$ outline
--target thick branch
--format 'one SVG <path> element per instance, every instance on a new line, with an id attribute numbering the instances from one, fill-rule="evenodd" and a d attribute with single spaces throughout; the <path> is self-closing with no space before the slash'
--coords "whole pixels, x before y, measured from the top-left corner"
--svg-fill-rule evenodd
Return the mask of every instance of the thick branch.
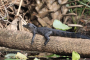
<path id="1" fill-rule="evenodd" d="M 51 35 L 50 40 L 46 46 L 44 46 L 44 42 L 45 40 L 43 36 L 37 34 L 34 40 L 35 41 L 32 46 L 31 43 L 32 33 L 27 32 L 23 31 L 25 32 L 17 31 L 13 31 L 2 29 L 0 29 L 0 46 L 8 47 L 11 48 L 24 50 L 35 51 L 49 52 L 54 53 L 60 53 L 62 55 L 71 55 L 72 51 L 74 51 L 78 52 L 81 56 L 82 57 L 90 57 L 90 40 L 86 39 L 81 39 L 73 38 L 69 38 L 56 36 L 52 36 Z"/>

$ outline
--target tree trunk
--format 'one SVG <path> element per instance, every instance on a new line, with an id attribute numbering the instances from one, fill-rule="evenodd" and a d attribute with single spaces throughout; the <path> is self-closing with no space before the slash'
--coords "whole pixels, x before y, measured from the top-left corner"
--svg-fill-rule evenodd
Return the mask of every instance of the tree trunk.
<path id="1" fill-rule="evenodd" d="M 0 29 L 0 46 L 8 47 L 9 48 L 18 49 L 32 51 L 48 52 L 55 53 L 60 53 L 62 55 L 71 55 L 73 50 L 74 51 L 75 51 L 79 53 L 81 57 L 90 57 L 90 40 L 86 39 L 71 38 L 62 37 L 56 36 L 52 36 L 51 35 L 50 40 L 46 46 L 44 46 L 44 44 L 45 40 L 43 36 L 37 34 L 34 40 L 34 42 L 31 46 L 32 33 L 27 32 L 23 31 L 17 31 L 13 30 L 12 32 L 12 30 Z"/>

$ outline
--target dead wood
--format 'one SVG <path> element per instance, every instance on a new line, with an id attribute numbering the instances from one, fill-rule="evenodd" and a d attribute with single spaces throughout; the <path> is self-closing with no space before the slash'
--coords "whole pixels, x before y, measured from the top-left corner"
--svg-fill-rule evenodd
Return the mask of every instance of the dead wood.
<path id="1" fill-rule="evenodd" d="M 44 46 L 44 42 L 45 40 L 43 36 L 37 34 L 34 40 L 35 42 L 34 41 L 33 45 L 31 45 L 32 33 L 27 32 L 23 31 L 8 30 L 4 29 L 0 29 L 0 46 L 8 47 L 9 48 L 18 49 L 32 51 L 48 52 L 55 53 L 60 53 L 62 55 L 71 55 L 72 51 L 74 51 L 78 52 L 81 56 L 82 57 L 90 57 L 90 40 L 86 39 L 81 39 L 73 38 L 69 38 L 56 36 L 52 36 L 51 35 L 50 40 L 46 46 Z"/>

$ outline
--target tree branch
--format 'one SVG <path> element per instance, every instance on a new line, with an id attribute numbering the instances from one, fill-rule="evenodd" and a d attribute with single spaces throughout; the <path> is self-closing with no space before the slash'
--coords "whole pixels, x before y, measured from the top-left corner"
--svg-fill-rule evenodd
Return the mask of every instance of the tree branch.
<path id="1" fill-rule="evenodd" d="M 81 56 L 82 57 L 90 57 L 90 40 L 86 39 L 71 38 L 62 37 L 56 36 L 52 36 L 51 35 L 50 40 L 46 46 L 44 46 L 44 44 L 45 40 L 43 36 L 37 34 L 34 40 L 33 46 L 32 44 L 31 46 L 32 33 L 27 32 L 23 31 L 13 31 L 15 30 L 11 31 L 13 30 L 0 29 L 0 46 L 2 46 L 10 48 L 18 49 L 32 51 L 48 52 L 55 53 L 60 53 L 62 55 L 71 55 L 72 51 L 74 51 L 78 52 Z"/>

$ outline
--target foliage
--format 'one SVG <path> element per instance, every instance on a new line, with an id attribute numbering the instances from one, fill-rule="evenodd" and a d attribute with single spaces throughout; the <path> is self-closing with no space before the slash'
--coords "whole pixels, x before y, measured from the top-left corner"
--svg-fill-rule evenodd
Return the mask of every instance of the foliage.
<path id="1" fill-rule="evenodd" d="M 51 57 L 56 58 L 60 57 L 60 55 L 59 55 L 54 54 L 46 56 L 48 58 L 53 58 Z"/>
<path id="2" fill-rule="evenodd" d="M 62 21 L 56 20 L 54 20 L 53 25 L 54 28 L 62 30 L 67 30 L 72 28 L 70 27 L 69 27 L 61 22 Z"/>
<path id="3" fill-rule="evenodd" d="M 84 5 L 81 7 L 73 8 L 69 9 L 69 12 L 74 13 L 78 14 L 77 15 L 76 17 L 74 16 L 72 16 L 72 20 L 74 24 L 81 24 L 79 22 L 81 18 L 86 18 L 86 16 L 89 16 L 90 14 L 90 0 L 78 0 L 78 1 L 67 4 L 66 6 L 71 6 Z M 77 31 L 78 28 L 76 27 L 75 26 L 74 31 Z M 69 0 L 69 2 L 74 1 L 76 0 Z M 83 17 L 83 16 L 84 16 L 84 17 Z"/>
<path id="4" fill-rule="evenodd" d="M 16 54 L 10 53 L 6 55 L 5 56 L 6 59 L 4 60 L 19 60 L 21 59 L 17 59 L 15 58 Z"/>
<path id="5" fill-rule="evenodd" d="M 80 56 L 77 52 L 73 51 L 72 54 L 72 60 L 79 60 L 80 58 Z"/>
<path id="6" fill-rule="evenodd" d="M 90 16 L 90 5 L 89 7 L 90 3 L 89 5 L 90 1 L 90 0 L 80 0 L 82 1 L 78 1 L 74 3 L 69 4 L 69 6 L 75 6 L 76 4 L 79 5 L 85 5 L 83 7 L 71 9 L 68 11 L 73 12 L 77 12 L 77 14 L 82 15 L 82 14 L 86 15 L 89 14 Z M 69 0 L 69 2 L 71 1 L 73 0 Z"/>
<path id="7" fill-rule="evenodd" d="M 5 59 L 6 58 L 5 60 L 21 60 L 19 59 L 26 60 L 27 58 L 27 57 L 21 53 L 19 52 L 16 53 L 18 54 L 12 54 L 14 53 L 5 55 Z"/>
<path id="8" fill-rule="evenodd" d="M 26 60 L 28 58 L 26 56 L 19 52 L 17 52 L 17 55 L 15 57 L 17 58 Z"/>
<path id="9" fill-rule="evenodd" d="M 41 59 L 35 58 L 33 59 L 35 60 L 39 60 Z"/>
<path id="10" fill-rule="evenodd" d="M 5 58 L 9 58 L 7 59 L 14 58 L 15 60 L 15 55 L 17 54 L 13 54 L 12 53 L 5 55 Z"/>

